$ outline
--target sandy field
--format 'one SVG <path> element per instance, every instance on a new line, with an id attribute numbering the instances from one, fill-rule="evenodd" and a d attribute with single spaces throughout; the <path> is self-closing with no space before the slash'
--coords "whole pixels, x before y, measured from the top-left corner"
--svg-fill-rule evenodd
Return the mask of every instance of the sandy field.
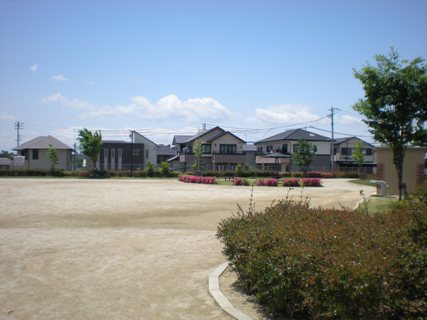
<path id="1" fill-rule="evenodd" d="M 69 179 L 25 179 L 5 178 L 0 181 L 0 319 L 229 319 L 228 315 L 218 307 L 208 293 L 207 278 L 217 265 L 225 261 L 221 253 L 221 245 L 214 235 L 218 222 L 234 213 L 238 202 L 245 209 L 249 203 L 251 187 L 185 184 L 174 180 L 113 179 L 103 180 Z M 325 180 L 323 188 L 304 188 L 304 196 L 310 197 L 312 205 L 353 207 L 360 199 L 359 191 L 362 187 L 343 180 Z M 285 197 L 289 188 L 254 187 L 254 200 L 257 208 L 262 209 L 274 200 Z M 290 196 L 299 199 L 301 192 L 300 187 L 289 191 Z M 373 193 L 373 188 L 363 187 L 365 194 Z"/>

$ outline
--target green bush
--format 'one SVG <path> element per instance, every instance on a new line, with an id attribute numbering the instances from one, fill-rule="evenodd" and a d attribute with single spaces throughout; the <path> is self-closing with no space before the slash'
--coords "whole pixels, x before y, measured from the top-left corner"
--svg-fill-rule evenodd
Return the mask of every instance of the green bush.
<path id="1" fill-rule="evenodd" d="M 145 170 L 145 175 L 149 177 L 154 177 L 156 173 L 156 171 L 154 165 L 151 161 L 147 161 L 146 166 L 144 172 Z"/>
<path id="2" fill-rule="evenodd" d="M 289 200 L 282 200 L 261 211 L 239 209 L 236 215 L 222 221 L 218 228 L 217 236 L 224 244 L 223 252 L 227 257 L 241 284 L 250 293 L 271 313 L 280 315 L 288 319 L 427 319 L 427 259 L 426 236 L 427 206 L 421 202 L 386 213 L 374 215 L 347 210 L 311 208 L 307 202 L 296 202 Z"/>

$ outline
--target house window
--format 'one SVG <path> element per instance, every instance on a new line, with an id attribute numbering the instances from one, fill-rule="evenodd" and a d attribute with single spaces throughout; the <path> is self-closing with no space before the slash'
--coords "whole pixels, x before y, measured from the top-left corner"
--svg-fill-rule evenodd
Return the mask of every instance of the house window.
<path id="1" fill-rule="evenodd" d="M 237 146 L 234 144 L 220 144 L 220 153 L 223 154 L 236 154 L 237 152 Z"/>
<path id="2" fill-rule="evenodd" d="M 286 154 L 287 152 L 288 154 L 288 144 L 283 144 L 282 147 L 282 153 Z"/>
<path id="3" fill-rule="evenodd" d="M 365 155 L 368 156 L 372 156 L 373 154 L 373 149 L 371 148 L 366 148 L 365 151 Z"/>
<path id="4" fill-rule="evenodd" d="M 312 145 L 313 151 L 314 152 L 316 153 L 317 151 L 317 145 Z"/>
<path id="5" fill-rule="evenodd" d="M 341 148 L 341 153 L 342 155 L 346 155 L 348 156 L 352 155 L 352 148 L 347 148 L 343 147 L 345 148 Z"/>
<path id="6" fill-rule="evenodd" d="M 257 149 L 257 153 L 258 155 L 262 155 L 263 154 L 263 150 L 262 147 L 258 147 Z"/>
<path id="7" fill-rule="evenodd" d="M 32 152 L 32 159 L 34 160 L 38 160 L 39 158 L 39 150 L 37 149 L 33 149 Z"/>
<path id="8" fill-rule="evenodd" d="M 132 153 L 133 156 L 136 157 L 134 156 L 139 156 L 140 154 L 140 149 L 138 148 L 133 148 Z"/>
<path id="9" fill-rule="evenodd" d="M 211 144 L 202 144 L 201 146 L 201 150 L 202 154 L 211 154 Z"/>
<path id="10" fill-rule="evenodd" d="M 272 153 L 273 151 L 273 146 L 267 146 L 267 150 L 266 148 L 267 153 Z"/>
<path id="11" fill-rule="evenodd" d="M 149 159 L 149 150 L 146 150 L 145 155 L 146 160 L 148 157 Z"/>

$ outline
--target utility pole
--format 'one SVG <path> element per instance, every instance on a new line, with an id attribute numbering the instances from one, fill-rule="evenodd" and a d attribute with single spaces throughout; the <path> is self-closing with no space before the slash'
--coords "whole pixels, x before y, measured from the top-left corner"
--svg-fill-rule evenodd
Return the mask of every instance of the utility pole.
<path id="1" fill-rule="evenodd" d="M 16 136 L 17 146 L 21 145 L 20 144 L 20 138 L 21 140 L 20 130 L 24 130 L 23 129 L 24 124 L 21 122 L 17 121 L 16 123 L 15 121 L 15 129 L 17 132 L 17 138 Z"/>
<path id="2" fill-rule="evenodd" d="M 331 172 L 335 171 L 334 170 L 334 117 L 335 111 L 339 111 L 339 109 L 337 108 L 332 107 L 328 110 L 331 112 L 329 116 L 331 119 Z"/>

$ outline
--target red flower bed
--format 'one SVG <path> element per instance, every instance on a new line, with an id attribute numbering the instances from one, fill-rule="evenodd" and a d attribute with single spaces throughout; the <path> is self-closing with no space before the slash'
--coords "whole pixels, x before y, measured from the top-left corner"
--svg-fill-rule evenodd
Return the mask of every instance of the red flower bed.
<path id="1" fill-rule="evenodd" d="M 287 179 L 283 179 L 283 186 L 290 187 L 296 187 L 300 186 L 311 187 L 320 187 L 321 185 L 321 179 L 319 178 L 300 178 L 302 179 L 294 178 L 285 178 Z"/>
<path id="2" fill-rule="evenodd" d="M 278 184 L 278 180 L 274 178 L 269 178 L 267 179 L 259 179 L 256 181 L 256 185 L 259 186 L 277 186 Z"/>
<path id="3" fill-rule="evenodd" d="M 216 177 L 207 177 L 188 175 L 182 175 L 179 177 L 179 181 L 187 183 L 191 183 L 210 184 L 216 184 Z"/>
<path id="4" fill-rule="evenodd" d="M 249 186 L 249 181 L 247 179 L 243 179 L 239 177 L 235 177 L 234 179 L 233 177 L 232 183 L 233 185 L 240 186 Z"/>

